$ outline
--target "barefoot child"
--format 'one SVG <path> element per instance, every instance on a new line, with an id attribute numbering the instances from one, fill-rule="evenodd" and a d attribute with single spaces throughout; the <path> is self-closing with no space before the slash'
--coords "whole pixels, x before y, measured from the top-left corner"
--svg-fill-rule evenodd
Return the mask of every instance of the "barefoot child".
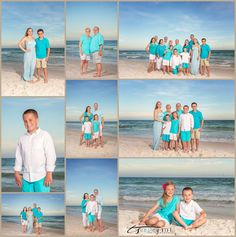
<path id="1" fill-rule="evenodd" d="M 179 205 L 179 199 L 178 197 L 174 195 L 175 191 L 175 187 L 174 183 L 170 182 L 166 183 L 162 185 L 163 190 L 163 194 L 162 196 L 157 202 L 144 216 L 140 224 L 145 224 L 148 226 L 156 227 L 161 228 L 165 227 L 167 225 L 171 224 L 174 219 L 172 213 L 177 210 L 177 209 Z"/>
<path id="2" fill-rule="evenodd" d="M 183 74 L 185 75 L 189 75 L 189 69 L 190 59 L 190 55 L 187 51 L 187 49 L 185 46 L 183 49 L 183 52 L 180 54 L 182 59 L 182 66 Z"/>
<path id="3" fill-rule="evenodd" d="M 93 126 L 92 124 L 93 128 L 92 126 L 93 130 L 93 144 L 95 144 L 95 148 L 96 148 L 98 147 L 99 133 L 100 124 L 98 120 L 98 115 L 96 115 L 98 114 L 94 115 Z"/>
<path id="4" fill-rule="evenodd" d="M 170 134 L 171 124 L 170 115 L 168 114 L 166 114 L 165 119 L 166 117 L 166 122 L 164 122 L 162 130 L 162 134 L 163 148 L 164 150 L 168 150 L 169 146 L 170 138 Z"/>
<path id="5" fill-rule="evenodd" d="M 26 216 L 27 212 L 27 208 L 25 207 L 24 207 L 20 214 L 21 220 L 22 229 L 22 233 L 26 233 L 27 225 L 27 214 Z"/>
<path id="6" fill-rule="evenodd" d="M 178 140 L 179 124 L 178 115 L 176 111 L 172 113 L 172 117 L 173 119 L 171 120 L 170 137 L 170 148 L 172 151 L 175 147 L 175 151 L 179 150 L 178 149 Z"/>
<path id="7" fill-rule="evenodd" d="M 211 55 L 211 50 L 209 45 L 207 44 L 206 43 L 206 38 L 202 38 L 202 43 L 200 47 L 201 48 L 200 53 L 200 63 L 201 67 L 199 68 L 201 68 L 200 72 L 201 70 L 201 75 L 204 76 L 205 74 L 205 70 L 207 73 L 208 78 L 210 75 L 210 63 L 209 63 Z"/>
<path id="8" fill-rule="evenodd" d="M 22 115 L 25 127 L 28 131 L 20 137 L 16 150 L 14 172 L 15 170 L 15 180 L 17 185 L 22 188 L 22 192 L 50 192 L 50 186 L 53 181 L 52 173 L 54 172 L 56 160 L 56 156 L 54 144 L 52 138 L 49 133 L 39 128 L 38 114 L 36 110 L 32 109 L 28 109 Z M 23 178 L 21 172 L 23 168 Z"/>
<path id="9" fill-rule="evenodd" d="M 193 191 L 191 187 L 185 187 L 182 192 L 182 195 L 184 200 L 180 202 L 179 208 L 173 213 L 174 218 L 177 225 L 182 226 L 186 229 L 188 229 L 197 228 L 206 223 L 206 214 L 204 210 L 198 205 L 198 203 L 193 200 Z"/>
<path id="10" fill-rule="evenodd" d="M 163 61 L 163 74 L 165 74 L 167 72 L 169 75 L 171 71 L 170 62 L 173 51 L 173 46 L 171 45 L 170 44 L 169 48 L 166 49 L 164 54 Z"/>
<path id="11" fill-rule="evenodd" d="M 152 37 L 149 44 L 148 44 L 146 48 L 146 52 L 149 53 L 149 63 L 147 71 L 147 72 L 151 73 L 150 72 L 154 71 L 156 58 L 156 54 L 157 46 L 155 37 Z"/>
<path id="12" fill-rule="evenodd" d="M 90 197 L 90 199 L 87 204 L 86 208 L 86 212 L 88 217 L 89 231 L 93 232 L 95 227 L 95 222 L 98 211 L 98 206 L 96 201 L 95 200 L 95 195 L 91 194 Z"/>
<path id="13" fill-rule="evenodd" d="M 43 212 L 42 214 L 41 209 L 42 208 L 38 207 L 38 212 L 36 214 L 36 226 L 35 224 L 36 230 L 36 234 L 41 235 L 42 233 L 42 228 L 43 216 Z"/>
<path id="14" fill-rule="evenodd" d="M 180 55 L 178 53 L 177 49 L 174 49 L 172 56 L 171 55 L 170 65 L 172 69 L 172 73 L 175 75 L 180 74 L 182 70 L 182 61 Z"/>
<path id="15" fill-rule="evenodd" d="M 86 230 L 88 226 L 88 220 L 86 212 L 86 207 L 89 200 L 89 195 L 88 193 L 84 193 L 82 203 L 81 201 L 82 215 L 82 221 L 84 229 Z"/>
<path id="16" fill-rule="evenodd" d="M 85 118 L 85 121 L 83 125 L 82 124 L 83 128 L 84 137 L 86 144 L 86 146 L 89 147 L 90 145 L 91 138 L 92 128 L 92 124 L 89 120 L 89 118 L 87 115 Z"/>

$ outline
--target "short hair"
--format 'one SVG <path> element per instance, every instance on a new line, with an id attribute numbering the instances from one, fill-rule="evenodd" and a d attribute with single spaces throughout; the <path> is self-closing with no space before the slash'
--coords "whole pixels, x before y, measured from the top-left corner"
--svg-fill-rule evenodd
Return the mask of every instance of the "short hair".
<path id="1" fill-rule="evenodd" d="M 24 119 L 24 115 L 29 114 L 31 113 L 35 115 L 36 118 L 38 118 L 38 112 L 36 110 L 32 109 L 28 109 L 24 111 L 22 115 L 22 116 Z"/>
<path id="2" fill-rule="evenodd" d="M 90 197 L 94 197 L 95 199 L 95 195 L 93 194 L 91 194 Z"/>
<path id="3" fill-rule="evenodd" d="M 192 102 L 191 105 L 191 106 L 195 104 L 196 105 L 198 104 L 196 102 Z"/>
<path id="4" fill-rule="evenodd" d="M 44 33 L 44 30 L 40 28 L 40 29 L 37 30 L 37 33 L 42 32 Z"/>
<path id="5" fill-rule="evenodd" d="M 41 209 L 41 207 L 38 207 L 38 209 Z"/>
<path id="6" fill-rule="evenodd" d="M 202 38 L 202 42 L 203 40 L 206 41 L 206 38 Z"/>
<path id="7" fill-rule="evenodd" d="M 170 115 L 168 114 L 166 114 L 165 117 L 170 117 Z"/>
<path id="8" fill-rule="evenodd" d="M 190 187 L 185 187 L 184 189 L 183 187 L 182 193 L 182 195 L 184 191 L 191 191 L 193 194 L 193 189 Z"/>
<path id="9" fill-rule="evenodd" d="M 184 105 L 183 108 L 187 107 L 188 108 L 190 107 L 188 105 Z"/>

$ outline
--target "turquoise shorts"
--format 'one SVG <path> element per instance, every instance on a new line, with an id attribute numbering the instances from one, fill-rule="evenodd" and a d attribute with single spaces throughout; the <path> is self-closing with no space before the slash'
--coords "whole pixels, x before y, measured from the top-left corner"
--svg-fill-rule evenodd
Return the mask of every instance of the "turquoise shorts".
<path id="1" fill-rule="evenodd" d="M 90 212 L 88 215 L 88 223 L 90 224 L 94 222 L 95 220 L 95 215 L 92 215 Z"/>
<path id="2" fill-rule="evenodd" d="M 44 184 L 45 178 L 42 179 L 34 182 L 29 182 L 24 179 L 23 178 L 22 185 L 22 192 L 50 192 L 50 186 L 48 187 L 47 188 Z"/>
<path id="3" fill-rule="evenodd" d="M 170 135 L 164 134 L 162 136 L 162 140 L 166 142 L 169 142 L 170 140 Z"/>
<path id="4" fill-rule="evenodd" d="M 189 68 L 189 64 L 187 63 L 182 63 L 182 68 L 184 69 L 188 69 Z"/>
<path id="5" fill-rule="evenodd" d="M 181 141 L 184 142 L 190 142 L 191 138 L 191 132 L 189 131 L 181 131 Z"/>
<path id="6" fill-rule="evenodd" d="M 91 133 L 85 133 L 84 135 L 84 139 L 87 140 L 91 140 Z"/>
<path id="7" fill-rule="evenodd" d="M 194 223 L 194 220 L 190 220 L 186 219 L 181 216 L 180 215 L 181 218 L 187 226 L 188 226 Z M 175 221 L 175 222 L 178 226 L 182 226 L 179 222 Z"/>
<path id="8" fill-rule="evenodd" d="M 172 69 L 172 73 L 176 75 L 177 73 L 178 75 L 179 67 L 180 66 L 176 66 L 176 67 Z"/>

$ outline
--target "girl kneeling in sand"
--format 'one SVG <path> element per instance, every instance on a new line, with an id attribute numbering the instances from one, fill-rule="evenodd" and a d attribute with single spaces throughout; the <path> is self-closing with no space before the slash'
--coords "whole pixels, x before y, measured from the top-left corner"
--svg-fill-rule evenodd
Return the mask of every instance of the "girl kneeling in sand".
<path id="1" fill-rule="evenodd" d="M 162 185 L 163 190 L 163 194 L 162 196 L 157 202 L 144 216 L 140 223 L 140 224 L 144 224 L 148 226 L 161 228 L 165 226 L 171 224 L 174 219 L 172 213 L 177 210 L 180 201 L 178 197 L 174 195 L 175 190 L 175 186 L 174 183 L 170 181 Z"/>

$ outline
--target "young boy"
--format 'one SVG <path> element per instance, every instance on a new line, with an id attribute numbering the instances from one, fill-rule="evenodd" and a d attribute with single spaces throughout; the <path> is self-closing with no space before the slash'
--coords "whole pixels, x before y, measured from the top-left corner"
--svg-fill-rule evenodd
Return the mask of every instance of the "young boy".
<path id="1" fill-rule="evenodd" d="M 171 55 L 170 65 L 172 69 L 172 73 L 175 75 L 180 74 L 182 70 L 182 61 L 180 55 L 178 53 L 177 49 L 174 49 L 172 56 Z"/>
<path id="2" fill-rule="evenodd" d="M 99 132 L 100 128 L 100 124 L 98 120 L 98 115 L 96 115 L 98 114 L 94 115 L 93 125 L 92 129 L 93 127 L 93 138 L 95 146 L 96 149 L 98 146 Z"/>
<path id="3" fill-rule="evenodd" d="M 189 75 L 189 69 L 190 59 L 190 55 L 187 51 L 187 50 L 186 46 L 183 50 L 184 51 L 180 54 L 182 59 L 182 64 L 183 74 L 185 75 Z"/>
<path id="4" fill-rule="evenodd" d="M 211 55 L 211 50 L 209 45 L 207 44 L 206 43 L 206 38 L 202 38 L 201 42 L 202 42 L 201 46 L 200 55 L 201 75 L 204 76 L 205 74 L 205 70 L 207 73 L 208 78 L 210 75 L 210 63 L 209 63 Z"/>
<path id="5" fill-rule="evenodd" d="M 43 212 L 42 214 L 41 209 L 42 208 L 38 207 L 38 212 L 36 214 L 36 227 L 35 225 L 36 229 L 36 234 L 40 235 L 41 233 L 42 235 L 42 228 L 43 216 Z"/>
<path id="6" fill-rule="evenodd" d="M 179 119 L 179 131 L 181 139 L 183 146 L 184 153 L 185 152 L 189 152 L 190 143 L 191 137 L 191 133 L 193 132 L 194 124 L 194 120 L 192 114 L 189 113 L 189 106 L 187 105 L 186 104 L 183 108 L 183 112 L 180 116 Z"/>
<path id="7" fill-rule="evenodd" d="M 37 81 L 40 81 L 41 72 L 41 68 L 43 69 L 44 77 L 44 83 L 46 83 L 48 82 L 48 78 L 47 63 L 49 59 L 50 53 L 50 46 L 49 41 L 48 39 L 44 37 L 44 31 L 43 29 L 39 29 L 37 30 L 38 38 L 34 41 L 36 41 L 36 58 L 37 76 Z"/>
<path id="8" fill-rule="evenodd" d="M 96 195 L 92 194 L 90 195 L 90 199 L 88 203 L 87 202 L 86 211 L 88 217 L 89 231 L 93 232 L 94 230 L 94 226 L 97 214 L 98 214 L 98 205 L 96 201 L 95 200 L 95 196 Z"/>
<path id="9" fill-rule="evenodd" d="M 27 131 L 25 134 L 20 137 L 16 150 L 14 172 L 15 170 L 15 180 L 17 185 L 22 188 L 22 192 L 50 192 L 50 186 L 53 180 L 52 175 L 55 168 L 56 156 L 54 144 L 52 139 L 49 133 L 39 128 L 38 114 L 36 110 L 32 109 L 28 109 L 23 113 L 23 117 L 24 125 Z M 20 173 L 23 168 L 23 178 Z"/>
<path id="10" fill-rule="evenodd" d="M 91 138 L 92 128 L 92 124 L 89 120 L 89 118 L 87 115 L 85 118 L 85 121 L 82 128 L 83 128 L 84 137 L 86 144 L 87 147 L 91 146 L 90 145 Z"/>
<path id="11" fill-rule="evenodd" d="M 164 150 L 168 150 L 170 141 L 170 135 L 171 123 L 170 114 L 166 114 L 165 118 L 166 120 L 167 121 L 163 124 L 162 133 L 163 149 Z"/>
<path id="12" fill-rule="evenodd" d="M 198 203 L 193 200 L 193 191 L 191 187 L 185 187 L 182 191 L 182 195 L 184 200 L 180 202 L 179 208 L 173 214 L 174 217 L 177 225 L 182 226 L 186 229 L 188 229 L 197 228 L 206 223 L 206 214 L 204 210 L 198 205 Z"/>

